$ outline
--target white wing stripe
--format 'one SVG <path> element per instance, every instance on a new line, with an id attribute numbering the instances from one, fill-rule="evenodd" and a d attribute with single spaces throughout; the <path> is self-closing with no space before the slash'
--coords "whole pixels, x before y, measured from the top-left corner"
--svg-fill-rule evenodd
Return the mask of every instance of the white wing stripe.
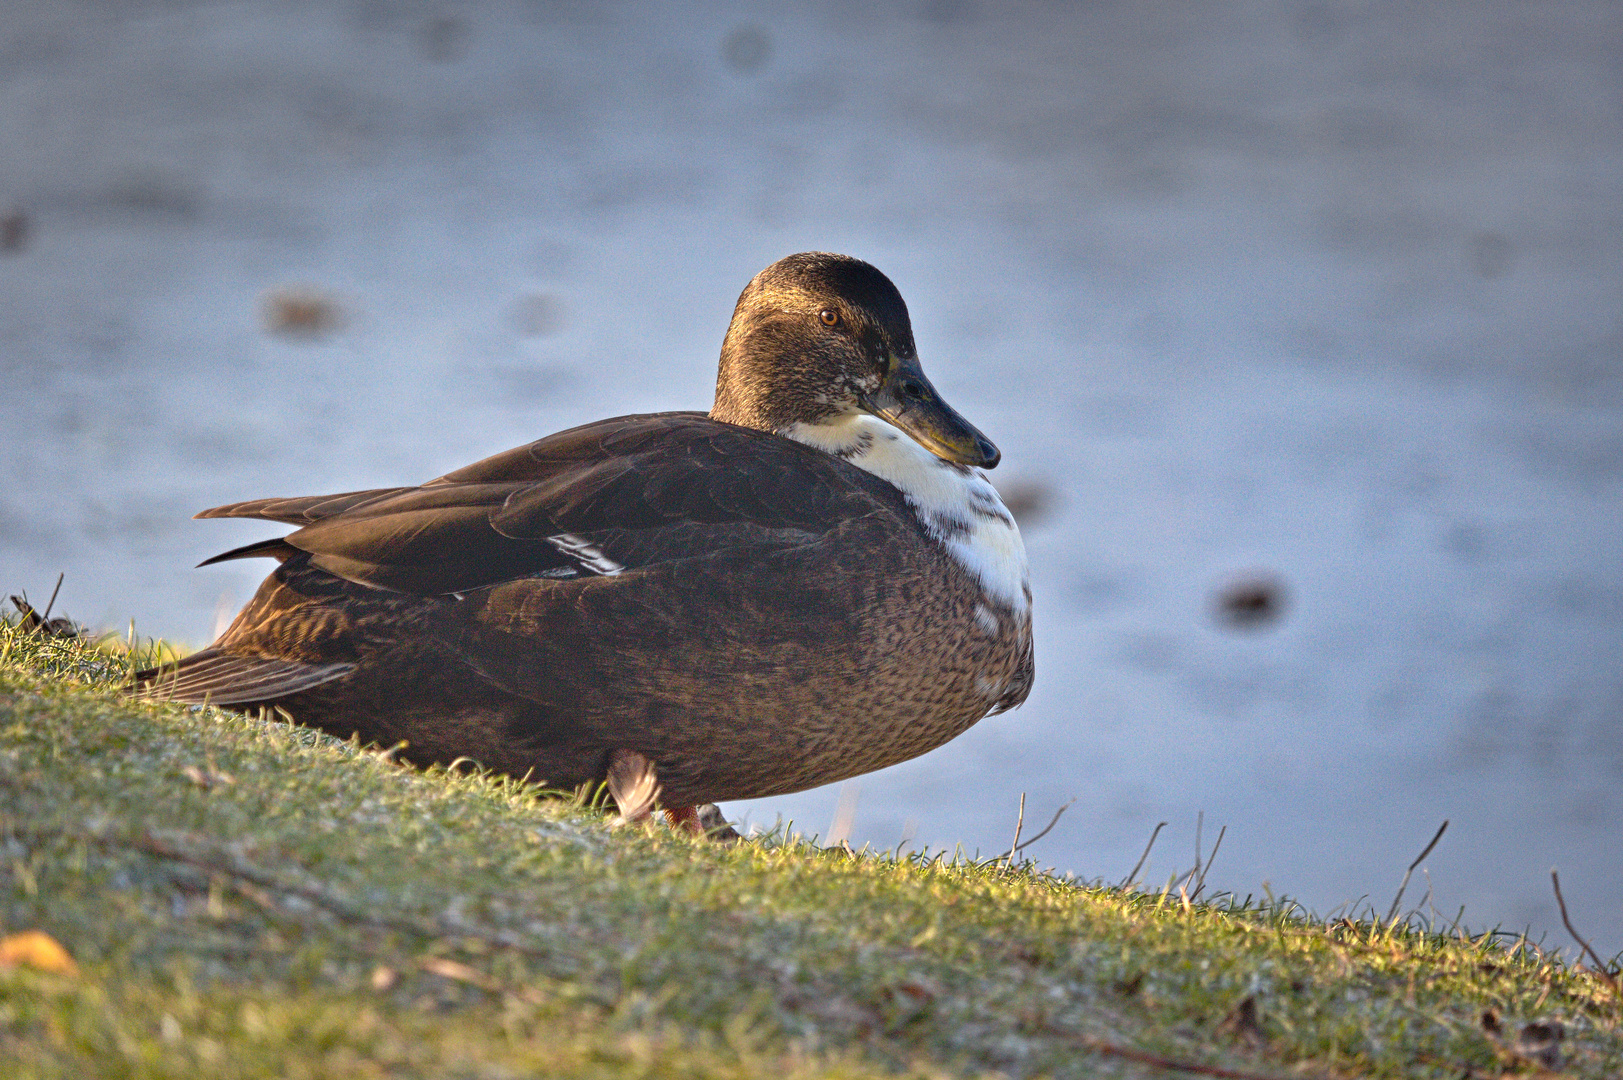
<path id="1" fill-rule="evenodd" d="M 545 538 L 560 552 L 574 560 L 584 568 L 602 576 L 614 576 L 625 570 L 622 565 L 604 555 L 600 549 L 588 541 L 573 534 L 564 533 Z"/>

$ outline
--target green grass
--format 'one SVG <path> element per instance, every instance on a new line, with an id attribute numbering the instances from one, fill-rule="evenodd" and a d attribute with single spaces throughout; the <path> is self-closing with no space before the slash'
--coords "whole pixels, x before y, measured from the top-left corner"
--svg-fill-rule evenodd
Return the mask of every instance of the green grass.
<path id="1" fill-rule="evenodd" d="M 1059 879 L 1034 868 L 823 849 L 782 833 L 727 847 L 657 829 L 609 831 L 605 814 L 489 776 L 417 771 L 305 730 L 216 710 L 127 701 L 117 690 L 132 661 L 117 651 L 0 625 L 0 931 L 44 930 L 71 952 L 78 974 L 0 968 L 0 1072 L 7 1076 L 628 1076 L 761 1077 L 1190 1075 L 1173 1063 L 1251 1076 L 1477 1076 L 1539 1071 L 1538 1024 L 1560 1024 L 1555 1065 L 1574 1077 L 1623 1076 L 1623 1003 L 1602 980 L 1526 943 L 1493 934 L 1429 934 L 1411 922 L 1313 922 L 1291 904 L 1199 903 Z"/>

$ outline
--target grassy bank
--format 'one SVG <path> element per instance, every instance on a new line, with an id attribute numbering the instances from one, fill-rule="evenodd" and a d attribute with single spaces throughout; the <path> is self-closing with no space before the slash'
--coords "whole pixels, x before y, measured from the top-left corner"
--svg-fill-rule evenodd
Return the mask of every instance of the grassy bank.
<path id="1" fill-rule="evenodd" d="M 1604 981 L 1514 940 L 1360 922 L 1313 923 L 1289 908 L 1197 903 L 1058 880 L 1032 868 L 824 850 L 777 834 L 724 848 L 657 829 L 609 831 L 604 815 L 485 776 L 416 772 L 301 729 L 206 709 L 127 702 L 116 693 L 129 659 L 70 639 L 27 634 L 0 626 L 0 934 L 39 929 L 66 948 L 74 969 L 53 971 L 49 958 L 0 968 L 0 1071 L 9 1076 L 534 1076 L 857 1077 L 883 1075 L 1227 1076 L 1479 1076 L 1550 1071 L 1585 1077 L 1623 1076 L 1623 1003 Z"/>

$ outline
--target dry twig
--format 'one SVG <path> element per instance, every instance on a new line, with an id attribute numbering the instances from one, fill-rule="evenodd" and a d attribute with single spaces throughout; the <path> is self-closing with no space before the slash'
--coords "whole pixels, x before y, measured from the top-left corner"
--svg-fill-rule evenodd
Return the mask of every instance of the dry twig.
<path id="1" fill-rule="evenodd" d="M 1168 824 L 1164 821 L 1160 821 L 1155 827 L 1138 861 L 1128 876 L 1122 883 L 1121 888 L 1130 888 L 1134 883 L 1147 858 L 1160 831 Z"/>
<path id="2" fill-rule="evenodd" d="M 56 582 L 44 613 L 41 618 L 44 623 L 49 624 L 50 616 L 65 576 L 65 571 L 59 573 L 58 581 Z"/>
<path id="3" fill-rule="evenodd" d="M 975 864 L 979 866 L 990 866 L 1006 860 L 1012 864 L 1015 855 L 1038 841 L 1048 834 L 1057 824 L 1064 812 L 1078 801 L 1074 798 L 1057 809 L 1045 827 L 1034 835 L 1022 842 L 1020 838 L 1023 824 L 1025 795 L 1022 794 L 1019 814 L 1014 840 L 1008 853 L 992 857 Z"/>
<path id="4" fill-rule="evenodd" d="M 1571 922 L 1560 886 L 1558 872 L 1552 868 L 1551 875 L 1552 883 L 1564 925 L 1573 938 L 1578 942 L 1584 953 L 1590 960 L 1596 973 L 1614 993 L 1623 999 L 1623 987 L 1590 945 L 1576 930 Z"/>
<path id="5" fill-rule="evenodd" d="M 1190 895 L 1192 899 L 1198 898 L 1204 887 L 1204 883 L 1210 868 L 1214 861 L 1226 833 L 1226 824 L 1220 828 L 1219 834 L 1211 851 L 1207 856 L 1203 867 L 1199 866 L 1198 854 L 1199 849 L 1197 844 L 1197 869 L 1199 869 L 1199 875 L 1195 882 L 1195 888 Z"/>
<path id="6" fill-rule="evenodd" d="M 1053 1025 L 1045 1025 L 1048 1033 L 1086 1050 L 1148 1065 L 1162 1069 L 1227 1080 L 1276 1080 L 1275 1076 L 1221 1066 L 1177 1060 L 1162 1055 L 1112 1042 L 1094 1036 L 1068 1031 Z M 1304 1074 L 1292 1073 L 1296 1080 L 1301 1080 Z"/>
<path id="7" fill-rule="evenodd" d="M 1404 892 L 1413 872 L 1430 853 L 1440 840 L 1450 822 L 1445 819 L 1431 840 L 1415 860 L 1411 863 L 1406 871 L 1385 921 L 1390 923 L 1396 916 Z"/>
<path id="8" fill-rule="evenodd" d="M 1010 851 L 1007 856 L 1007 860 L 1012 864 L 1015 855 L 1019 848 L 1019 843 L 1023 825 L 1026 797 L 1026 793 L 1022 792 L 1020 797 L 1016 828 Z"/>
<path id="9" fill-rule="evenodd" d="M 1013 849 L 1014 854 L 1032 845 L 1045 836 L 1053 829 L 1065 811 L 1078 800 L 1074 798 L 1057 809 L 1047 825 L 1040 831 L 1023 842 L 1016 845 Z"/>

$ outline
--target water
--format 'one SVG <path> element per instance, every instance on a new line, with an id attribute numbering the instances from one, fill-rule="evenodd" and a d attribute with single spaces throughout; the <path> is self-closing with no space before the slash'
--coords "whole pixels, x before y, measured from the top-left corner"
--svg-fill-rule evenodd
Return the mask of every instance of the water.
<path id="1" fill-rule="evenodd" d="M 1145 874 L 1157 883 L 1194 862 L 1194 821 L 1228 829 L 1207 887 L 1291 894 L 1322 912 L 1364 898 L 1384 913 L 1404 869 L 1444 818 L 1452 825 L 1406 897 L 1474 927 L 1530 928 L 1564 944 L 1547 877 L 1557 865 L 1576 921 L 1606 955 L 1623 948 L 1623 120 L 1623 18 L 1614 4 L 1318 5 L 841 4 L 663 10 L 634 5 L 86 4 L 12 2 L 0 30 L 0 368 L 13 414 L 0 454 L 0 584 L 41 597 L 67 571 L 60 607 L 85 622 L 203 643 L 258 583 L 260 564 L 188 569 L 207 555 L 267 534 L 262 523 L 188 521 L 194 510 L 231 500 L 414 482 L 571 424 L 621 412 L 707 406 L 731 301 L 759 267 L 796 249 L 843 250 L 879 264 L 908 297 L 925 365 L 945 395 L 1004 449 L 997 479 L 1044 504 L 1025 521 L 1037 607 L 1038 684 L 1026 707 L 845 791 L 852 842 L 1006 849 L 1023 791 L 1030 831 L 1077 799 L 1032 855 L 1085 877 L 1124 877 L 1156 822 L 1168 820 Z M 839 790 L 726 807 L 731 815 L 829 833 Z M 1277 588 L 1280 616 L 1247 629 L 1220 617 L 1216 598 L 1238 581 Z"/>

